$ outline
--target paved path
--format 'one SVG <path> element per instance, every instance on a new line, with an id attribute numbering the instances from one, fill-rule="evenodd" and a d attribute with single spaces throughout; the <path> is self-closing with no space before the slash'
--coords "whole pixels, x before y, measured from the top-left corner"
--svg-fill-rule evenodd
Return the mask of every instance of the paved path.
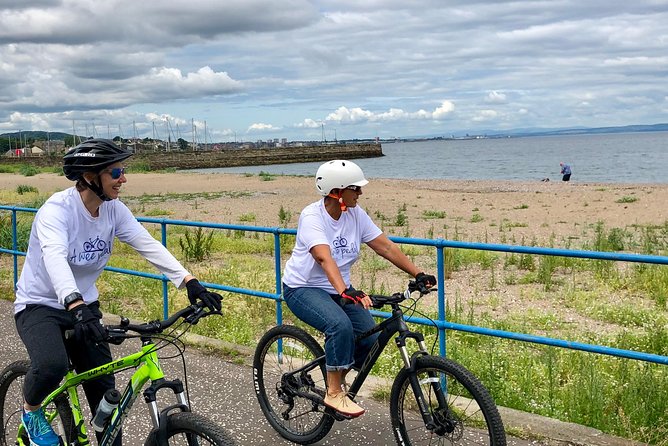
<path id="1" fill-rule="evenodd" d="M 186 363 L 193 410 L 203 414 L 221 425 L 242 445 L 264 446 L 294 444 L 284 440 L 273 431 L 260 411 L 253 389 L 252 374 L 248 357 L 242 357 L 237 364 L 224 359 L 218 355 L 189 347 L 186 352 Z M 395 445 L 387 405 L 363 397 L 362 404 L 367 410 L 367 414 L 355 420 L 336 423 L 326 438 L 317 444 L 324 445 Z M 599 432 L 564 423 L 552 426 L 550 420 L 540 418 L 533 419 L 519 418 L 518 414 L 512 411 L 503 414 L 504 418 L 513 418 L 526 427 L 535 427 L 554 440 L 530 441 L 509 438 L 509 446 L 544 445 L 560 445 L 566 443 L 557 439 L 584 445 L 622 445 L 631 443 L 614 441 L 599 436 Z M 0 367 L 16 360 L 28 357 L 15 329 L 12 302 L 0 299 L 0 338 L 2 345 L 0 352 Z M 145 404 L 140 396 L 134 406 L 124 432 L 125 445 L 142 445 L 148 431 L 150 422 Z M 184 377 L 179 358 L 162 361 L 167 378 Z M 115 357 L 130 353 L 139 347 L 139 341 L 126 342 L 121 347 L 115 347 Z M 119 374 L 116 381 L 124 385 L 127 374 Z M 171 396 L 164 392 L 162 401 L 172 404 Z M 604 442 L 586 440 L 590 434 Z M 118 319 L 114 318 L 108 323 L 117 323 Z M 160 358 L 169 356 L 165 350 Z M 568 426 L 574 426 L 575 430 L 569 431 Z M 565 432 L 570 438 L 562 438 Z"/>

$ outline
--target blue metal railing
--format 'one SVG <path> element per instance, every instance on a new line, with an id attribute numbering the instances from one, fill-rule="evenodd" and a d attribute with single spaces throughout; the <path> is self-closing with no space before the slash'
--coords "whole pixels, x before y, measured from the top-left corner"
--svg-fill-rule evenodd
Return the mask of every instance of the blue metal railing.
<path id="1" fill-rule="evenodd" d="M 389 237 L 394 241 L 401 244 L 431 246 L 436 249 L 437 267 L 438 319 L 434 321 L 429 319 L 417 317 L 406 317 L 409 322 L 436 327 L 439 331 L 440 353 L 444 356 L 446 351 L 445 338 L 445 330 L 455 330 L 490 336 L 620 357 L 668 365 L 668 356 L 614 348 L 526 334 L 450 322 L 446 321 L 445 306 L 445 248 L 454 248 L 541 255 L 668 265 L 668 257 L 664 256 L 645 255 L 535 247 L 465 242 L 439 239 L 435 240 L 401 237 Z M 208 287 L 218 290 L 276 300 L 276 320 L 278 324 L 282 323 L 281 274 L 281 254 L 280 237 L 285 234 L 296 235 L 296 229 L 263 227 L 149 218 L 139 217 L 140 222 L 160 225 L 162 245 L 167 245 L 167 225 L 246 231 L 273 234 L 274 239 L 275 293 L 211 283 L 202 283 Z M 0 206 L 0 210 L 11 211 L 12 231 L 13 238 L 12 249 L 0 248 L 0 252 L 14 255 L 14 284 L 18 279 L 18 256 L 26 254 L 17 250 L 17 212 L 36 212 L 35 209 L 6 206 Z M 164 317 L 168 318 L 168 280 L 165 276 L 138 271 L 112 267 L 106 267 L 109 271 L 159 280 L 163 281 L 163 301 Z M 375 316 L 390 317 L 388 312 L 372 311 Z"/>

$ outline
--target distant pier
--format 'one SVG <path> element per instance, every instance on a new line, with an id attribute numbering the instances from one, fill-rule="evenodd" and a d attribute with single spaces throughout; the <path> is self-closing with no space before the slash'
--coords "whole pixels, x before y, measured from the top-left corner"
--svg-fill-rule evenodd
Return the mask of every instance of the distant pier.
<path id="1" fill-rule="evenodd" d="M 333 159 L 353 159 L 377 157 L 383 156 L 381 143 L 353 143 L 351 144 L 328 144 L 324 145 L 250 149 L 237 149 L 182 151 L 139 151 L 126 162 L 130 167 L 134 164 L 140 164 L 151 170 L 158 170 L 171 168 L 182 169 L 217 168 L 260 165 L 281 164 L 326 161 Z M 62 154 L 53 154 L 49 155 L 10 157 L 0 157 L 0 164 L 30 164 L 41 167 L 62 165 Z"/>

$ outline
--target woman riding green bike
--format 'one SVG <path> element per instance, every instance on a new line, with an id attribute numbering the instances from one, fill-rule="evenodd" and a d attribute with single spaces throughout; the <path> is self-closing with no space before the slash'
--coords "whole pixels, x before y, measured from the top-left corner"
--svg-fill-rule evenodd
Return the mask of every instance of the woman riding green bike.
<path id="1" fill-rule="evenodd" d="M 364 410 L 347 396 L 342 387 L 346 374 L 351 368 L 360 367 L 370 348 L 377 336 L 366 337 L 360 345 L 355 345 L 355 337 L 374 327 L 375 323 L 369 311 L 372 303 L 364 291 L 353 289 L 350 277 L 351 268 L 360 255 L 361 244 L 365 243 L 379 255 L 416 279 L 420 285 L 428 288 L 436 284 L 435 276 L 425 274 L 379 229 L 364 210 L 358 206 L 358 200 L 368 182 L 359 166 L 348 160 L 334 160 L 322 164 L 316 173 L 315 186 L 322 199 L 307 206 L 300 215 L 295 246 L 291 256 L 286 264 L 283 279 L 283 296 L 289 308 L 297 317 L 325 334 L 325 347 L 327 378 L 327 392 L 323 404 L 343 414 L 352 417 L 363 415 Z"/>
<path id="2" fill-rule="evenodd" d="M 63 172 L 68 179 L 76 182 L 75 186 L 54 194 L 44 204 L 37 213 L 32 226 L 26 258 L 16 289 L 15 318 L 17 329 L 30 357 L 31 365 L 25 378 L 23 423 L 28 433 L 31 445 L 57 446 L 60 440 L 47 421 L 40 404 L 58 385 L 67 372 L 70 360 L 78 373 L 112 361 L 110 349 L 104 338 L 105 331 L 100 322 L 102 315 L 99 306 L 96 282 L 110 258 L 115 238 L 131 246 L 179 288 L 185 286 L 191 303 L 200 300 L 212 311 L 221 310 L 221 296 L 204 288 L 164 246 L 152 237 L 118 198 L 123 184 L 127 182 L 123 161 L 133 155 L 108 139 L 90 139 L 71 149 L 64 157 Z M 85 383 L 83 387 L 93 415 L 105 392 L 115 386 L 113 374 Z M 62 334 L 74 328 L 74 338 L 66 341 Z M 122 444 L 120 434 L 114 444 Z"/>

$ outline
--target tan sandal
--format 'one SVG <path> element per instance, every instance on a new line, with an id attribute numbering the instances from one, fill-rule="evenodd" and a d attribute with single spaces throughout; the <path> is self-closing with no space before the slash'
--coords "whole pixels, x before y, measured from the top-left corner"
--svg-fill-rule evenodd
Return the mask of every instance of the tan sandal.
<path id="1" fill-rule="evenodd" d="M 325 405 L 344 415 L 352 417 L 358 417 L 365 413 L 365 410 L 348 397 L 345 392 L 340 392 L 332 396 L 327 391 L 324 401 Z"/>

